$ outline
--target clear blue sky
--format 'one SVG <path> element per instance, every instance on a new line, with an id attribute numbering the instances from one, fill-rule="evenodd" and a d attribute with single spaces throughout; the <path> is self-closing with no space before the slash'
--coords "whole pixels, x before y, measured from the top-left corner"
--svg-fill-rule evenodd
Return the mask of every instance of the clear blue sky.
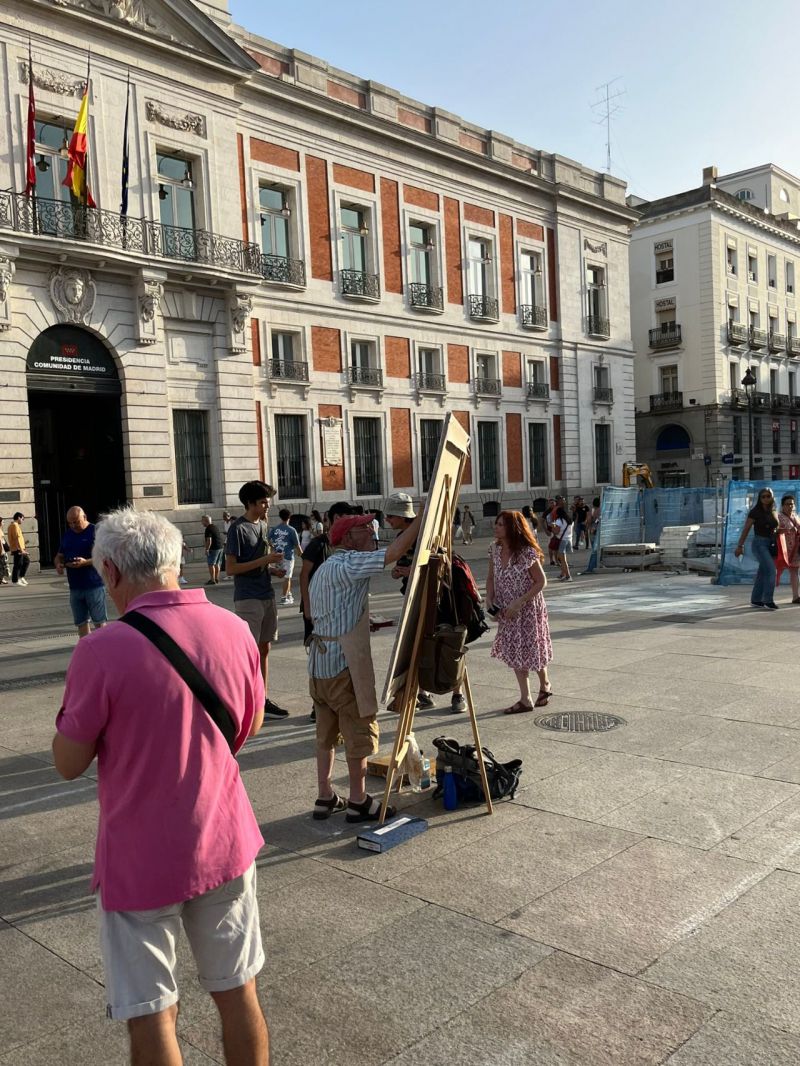
<path id="1" fill-rule="evenodd" d="M 612 121 L 612 172 L 627 180 L 630 190 L 649 199 L 700 185 L 702 166 L 716 164 L 722 174 L 771 161 L 799 175 L 800 163 L 792 57 L 797 50 L 798 8 L 794 0 L 775 0 L 763 10 L 749 0 L 676 0 L 672 3 L 570 0 L 355 0 L 297 0 L 277 5 L 258 0 L 229 0 L 235 21 L 270 40 L 308 52 L 360 77 L 374 79 L 424 103 L 441 107 L 539 149 L 560 153 L 601 170 L 606 166 L 605 131 L 590 108 L 600 84 L 620 77 L 611 90 L 624 89 L 623 109 Z"/>

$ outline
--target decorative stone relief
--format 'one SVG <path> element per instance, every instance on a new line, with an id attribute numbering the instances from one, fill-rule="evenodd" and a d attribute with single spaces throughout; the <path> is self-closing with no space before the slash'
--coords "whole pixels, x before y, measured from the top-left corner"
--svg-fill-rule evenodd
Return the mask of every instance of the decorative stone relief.
<path id="1" fill-rule="evenodd" d="M 248 320 L 253 304 L 253 297 L 249 294 L 234 293 L 229 297 L 228 302 L 230 333 L 230 343 L 231 351 L 236 352 L 246 351 L 247 347 L 246 333 Z"/>
<path id="2" fill-rule="evenodd" d="M 100 14 L 110 19 L 121 22 L 140 30 L 153 32 L 169 39 L 174 39 L 167 29 L 165 25 L 154 17 L 144 0 L 53 0 L 56 6 L 76 8 L 94 13 Z"/>
<path id="3" fill-rule="evenodd" d="M 607 242 L 593 241 L 588 238 L 584 238 L 584 249 L 596 254 L 602 254 L 603 256 L 607 256 Z"/>
<path id="4" fill-rule="evenodd" d="M 145 104 L 146 117 L 149 121 L 158 123 L 169 128 L 194 133 L 204 138 L 206 134 L 205 120 L 203 116 L 190 113 L 179 113 L 166 108 L 156 101 L 148 100 Z"/>
<path id="5" fill-rule="evenodd" d="M 81 268 L 60 266 L 50 272 L 49 283 L 51 299 L 63 322 L 78 324 L 86 324 L 88 317 L 93 309 L 96 301 L 96 286 L 89 271 Z"/>
<path id="6" fill-rule="evenodd" d="M 9 329 L 11 325 L 11 285 L 15 270 L 15 263 L 9 256 L 0 256 L 0 331 Z"/>
<path id="7" fill-rule="evenodd" d="M 159 312 L 164 292 L 162 279 L 150 277 L 142 277 L 139 282 L 138 299 L 138 340 L 141 345 L 147 345 L 156 343 L 158 339 L 157 317 Z"/>
<path id="8" fill-rule="evenodd" d="M 34 85 L 40 88 L 60 95 L 82 97 L 85 87 L 85 79 L 81 78 L 76 79 L 67 75 L 62 72 L 49 67 L 33 64 L 33 79 Z M 26 85 L 29 81 L 29 62 L 25 60 L 21 63 L 20 72 L 20 81 Z"/>

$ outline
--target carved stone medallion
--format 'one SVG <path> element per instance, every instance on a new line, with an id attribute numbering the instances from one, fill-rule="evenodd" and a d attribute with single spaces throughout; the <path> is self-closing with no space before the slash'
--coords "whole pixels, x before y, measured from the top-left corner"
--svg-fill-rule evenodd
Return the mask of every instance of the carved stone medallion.
<path id="1" fill-rule="evenodd" d="M 76 324 L 85 324 L 96 302 L 96 287 L 89 271 L 81 268 L 61 266 L 51 271 L 49 281 L 50 293 L 53 304 L 63 321 Z"/>

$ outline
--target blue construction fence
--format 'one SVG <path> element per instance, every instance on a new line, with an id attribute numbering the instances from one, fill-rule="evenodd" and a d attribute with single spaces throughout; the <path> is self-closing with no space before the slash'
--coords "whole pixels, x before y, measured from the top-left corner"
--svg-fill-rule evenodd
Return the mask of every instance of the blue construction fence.
<path id="1" fill-rule="evenodd" d="M 722 585 L 749 583 L 753 581 L 757 565 L 752 555 L 752 532 L 748 535 L 743 556 L 737 559 L 734 552 L 748 513 L 756 501 L 760 490 L 767 486 L 773 491 L 778 509 L 783 495 L 791 494 L 800 502 L 800 480 L 776 480 L 772 481 L 729 481 L 726 518 L 718 583 Z M 788 584 L 788 574 L 782 579 Z"/>

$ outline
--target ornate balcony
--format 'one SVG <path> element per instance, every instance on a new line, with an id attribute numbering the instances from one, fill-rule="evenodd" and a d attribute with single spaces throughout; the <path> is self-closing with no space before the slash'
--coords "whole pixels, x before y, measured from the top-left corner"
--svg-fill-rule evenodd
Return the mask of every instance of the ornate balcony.
<path id="1" fill-rule="evenodd" d="M 309 372 L 308 363 L 304 361 L 291 361 L 273 358 L 268 361 L 268 373 L 271 380 L 276 381 L 309 382 Z"/>
<path id="2" fill-rule="evenodd" d="M 501 383 L 499 379 L 492 378 L 481 376 L 476 376 L 474 380 L 474 388 L 476 396 L 483 396 L 499 398 L 501 394 Z"/>
<path id="3" fill-rule="evenodd" d="M 770 352 L 778 352 L 786 350 L 786 335 L 770 330 L 768 337 L 768 346 Z"/>
<path id="4" fill-rule="evenodd" d="M 589 336 L 607 340 L 610 336 L 610 321 L 606 318 L 590 314 L 587 318 L 587 332 Z"/>
<path id="5" fill-rule="evenodd" d="M 548 317 L 548 312 L 546 307 L 534 305 L 520 305 L 520 319 L 522 327 L 533 329 L 541 329 L 545 330 L 549 328 Z"/>
<path id="6" fill-rule="evenodd" d="M 793 337 L 787 340 L 787 351 L 792 355 L 800 355 L 800 337 Z"/>
<path id="7" fill-rule="evenodd" d="M 262 254 L 261 259 L 262 275 L 265 280 L 269 282 L 301 288 L 305 286 L 306 282 L 305 265 L 303 261 L 284 257 Z"/>
<path id="8" fill-rule="evenodd" d="M 657 328 L 649 330 L 649 347 L 652 349 L 666 349 L 678 346 L 682 343 L 681 325 L 675 325 L 667 329 Z"/>
<path id="9" fill-rule="evenodd" d="M 595 386 L 593 392 L 594 404 L 602 404 L 613 405 L 613 389 L 609 387 L 599 387 Z"/>
<path id="10" fill-rule="evenodd" d="M 656 270 L 656 284 L 663 284 L 671 282 L 674 280 L 674 268 L 666 268 L 661 270 Z"/>
<path id="11" fill-rule="evenodd" d="M 8 191 L 0 191 L 0 228 L 37 236 L 82 242 L 144 257 L 191 262 L 258 276 L 262 274 L 260 250 L 257 245 L 232 238 L 224 237 L 207 230 L 176 227 L 69 202 L 31 197 Z"/>
<path id="12" fill-rule="evenodd" d="M 768 339 L 767 331 L 760 328 L 751 326 L 749 329 L 748 343 L 750 348 L 757 350 L 766 347 Z"/>
<path id="13" fill-rule="evenodd" d="M 800 396 L 793 396 L 790 400 L 790 407 L 792 411 L 796 411 L 800 410 Z"/>
<path id="14" fill-rule="evenodd" d="M 660 394 L 650 395 L 650 408 L 651 412 L 673 411 L 682 409 L 683 405 L 683 396 L 682 392 L 677 391 Z"/>
<path id="15" fill-rule="evenodd" d="M 788 394 L 772 394 L 771 399 L 771 407 L 773 411 L 788 412 L 791 408 L 791 400 Z"/>
<path id="16" fill-rule="evenodd" d="M 346 269 L 341 271 L 341 292 L 344 296 L 371 300 L 376 301 L 380 299 L 380 284 L 378 275 L 370 274 L 355 270 Z"/>
<path id="17" fill-rule="evenodd" d="M 766 392 L 757 391 L 752 393 L 752 399 L 753 409 L 759 411 L 770 410 L 772 398 L 770 393 Z"/>
<path id="18" fill-rule="evenodd" d="M 742 388 L 731 388 L 730 398 L 731 406 L 739 409 L 748 407 L 746 391 Z"/>
<path id="19" fill-rule="evenodd" d="M 416 388 L 421 392 L 445 393 L 446 388 L 446 380 L 444 374 L 434 373 L 418 373 L 416 376 Z"/>
<path id="20" fill-rule="evenodd" d="M 748 342 L 749 334 L 747 325 L 740 323 L 729 321 L 727 330 L 728 342 L 733 345 L 740 345 Z"/>
<path id="21" fill-rule="evenodd" d="M 527 399 L 550 400 L 550 388 L 548 383 L 540 382 L 528 382 L 526 388 L 526 395 Z"/>
<path id="22" fill-rule="evenodd" d="M 369 367 L 355 366 L 347 367 L 345 372 L 347 384 L 372 388 L 382 388 L 383 384 L 383 375 L 380 369 Z"/>
<path id="23" fill-rule="evenodd" d="M 468 297 L 468 313 L 470 318 L 476 320 L 498 321 L 498 300 L 489 296 L 469 294 Z"/>
<path id="24" fill-rule="evenodd" d="M 408 287 L 409 295 L 409 305 L 412 309 L 439 312 L 443 311 L 443 291 L 441 287 L 433 287 L 423 283 L 411 282 Z"/>

